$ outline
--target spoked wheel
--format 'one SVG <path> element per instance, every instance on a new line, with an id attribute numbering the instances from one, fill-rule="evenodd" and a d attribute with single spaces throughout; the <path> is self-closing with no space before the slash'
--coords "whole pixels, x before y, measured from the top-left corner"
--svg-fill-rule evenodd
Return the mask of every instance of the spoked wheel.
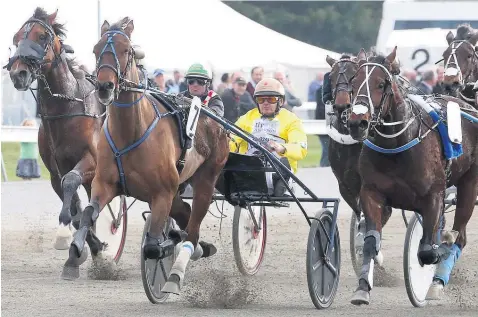
<path id="1" fill-rule="evenodd" d="M 245 275 L 253 275 L 257 273 L 263 261 L 266 243 L 267 231 L 267 226 L 266 211 L 264 206 L 249 206 L 249 210 L 242 209 L 240 206 L 235 206 L 233 222 L 233 231 L 232 236 L 235 261 L 240 272 Z"/>
<path id="2" fill-rule="evenodd" d="M 308 240 L 306 262 L 307 277 L 309 293 L 314 304 L 317 309 L 322 309 L 330 307 L 335 297 L 338 288 L 340 273 L 341 258 L 340 249 L 340 238 L 337 225 L 335 224 L 333 240 L 331 235 L 333 230 L 333 214 L 328 210 L 322 209 L 315 216 L 319 221 L 313 220 L 310 228 Z"/>
<path id="3" fill-rule="evenodd" d="M 405 240 L 403 259 L 403 265 L 405 284 L 408 297 L 413 306 L 418 307 L 424 307 L 427 303 L 426 296 L 429 288 L 432 283 L 435 270 L 435 265 L 424 265 L 423 267 L 419 264 L 418 255 L 418 249 L 420 241 L 422 237 L 423 229 L 421 224 L 415 213 L 411 218 L 408 224 Z"/>
<path id="4" fill-rule="evenodd" d="M 151 303 L 156 304 L 165 302 L 169 296 L 169 293 L 160 292 L 162 288 L 168 279 L 170 271 L 176 259 L 177 255 L 176 253 L 166 258 L 160 259 L 145 259 L 143 250 L 146 233 L 149 231 L 151 223 L 151 213 L 149 213 L 146 219 L 144 227 L 141 245 L 141 273 L 143 285 L 146 294 Z M 168 237 L 169 230 L 176 227 L 173 219 L 169 218 L 159 242 L 162 242 Z"/>
<path id="5" fill-rule="evenodd" d="M 363 249 L 364 243 L 365 225 L 364 221 L 363 213 L 360 214 L 360 218 L 357 218 L 355 212 L 352 212 L 350 223 L 350 249 L 352 265 L 354 269 L 356 276 L 360 276 L 362 268 L 363 260 Z M 361 221 L 362 221 L 362 225 L 358 228 Z"/>
<path id="6" fill-rule="evenodd" d="M 106 255 L 114 259 L 115 262 L 118 263 L 123 252 L 127 233 L 127 209 L 125 196 L 116 196 L 100 213 L 94 225 L 95 234 L 99 239 L 99 240 L 105 244 L 105 248 L 103 251 Z"/>

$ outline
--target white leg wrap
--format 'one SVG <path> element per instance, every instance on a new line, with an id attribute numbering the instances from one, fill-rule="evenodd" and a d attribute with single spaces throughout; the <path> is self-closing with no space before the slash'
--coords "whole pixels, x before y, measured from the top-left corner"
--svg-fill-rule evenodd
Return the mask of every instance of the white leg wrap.
<path id="1" fill-rule="evenodd" d="M 193 261 L 196 261 L 201 258 L 203 254 L 203 250 L 200 244 L 198 243 L 196 248 L 195 248 L 194 252 L 191 257 L 192 262 Z"/>
<path id="2" fill-rule="evenodd" d="M 374 259 L 371 259 L 370 261 L 370 265 L 368 275 L 368 281 L 371 289 L 372 288 L 373 288 L 374 265 L 375 263 Z"/>
<path id="3" fill-rule="evenodd" d="M 188 241 L 187 241 L 185 242 L 184 242 L 175 262 L 172 267 L 170 273 L 170 275 L 175 274 L 179 276 L 180 280 L 183 280 L 185 272 L 185 270 L 190 259 L 193 253 L 194 247 L 192 243 Z"/>

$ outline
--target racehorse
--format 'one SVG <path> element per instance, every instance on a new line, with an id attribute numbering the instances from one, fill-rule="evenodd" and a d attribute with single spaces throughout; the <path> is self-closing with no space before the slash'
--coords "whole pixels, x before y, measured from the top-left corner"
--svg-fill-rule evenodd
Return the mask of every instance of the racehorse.
<path id="1" fill-rule="evenodd" d="M 92 184 L 92 197 L 82 216 L 79 229 L 75 234 L 70 249 L 70 262 L 76 264 L 84 246 L 85 236 L 106 204 L 119 194 L 125 194 L 149 203 L 151 210 L 151 225 L 143 246 L 143 251 L 146 258 L 155 259 L 168 256 L 174 252 L 175 244 L 184 241 L 168 281 L 162 291 L 179 293 L 180 287 L 188 261 L 212 255 L 214 246 L 198 243 L 200 225 L 207 212 L 213 193 L 216 181 L 227 160 L 229 151 L 228 139 L 224 128 L 204 115 L 193 116 L 189 115 L 189 119 L 197 120 L 197 126 L 191 147 L 186 151 L 185 145 L 181 143 L 184 129 L 176 119 L 178 114 L 183 111 L 177 104 L 173 104 L 166 98 L 148 93 L 146 84 L 139 83 L 139 76 L 134 57 L 134 51 L 131 44 L 131 36 L 134 29 L 133 21 L 127 17 L 111 25 L 105 20 L 101 28 L 101 38 L 94 48 L 94 52 L 97 59 L 97 84 L 96 89 L 100 103 L 108 105 L 108 115 L 99 138 L 98 149 L 98 164 Z M 192 211 L 186 210 L 178 192 L 179 185 L 190 179 L 194 191 Z M 173 231 L 169 233 L 171 244 L 166 248 L 160 242 L 169 213 L 185 231 Z M 72 277 L 78 277 L 78 266 L 72 266 Z"/>
<path id="2" fill-rule="evenodd" d="M 478 33 L 468 24 L 458 26 L 455 37 L 451 31 L 445 36 L 449 46 L 443 53 L 445 72 L 443 84 L 445 94 L 457 97 L 478 108 L 478 104 L 476 100 L 476 91 L 478 87 L 476 83 L 478 80 L 478 56 L 476 46 L 478 39 Z"/>
<path id="3" fill-rule="evenodd" d="M 355 74 L 359 67 L 359 60 L 366 60 L 366 52 L 362 48 L 356 58 L 350 54 L 343 54 L 338 61 L 327 55 L 326 60 L 331 67 L 330 78 L 333 97 L 333 101 L 332 106 L 333 114 L 330 118 L 330 126 L 327 124 L 328 135 L 330 136 L 329 149 L 329 159 L 333 173 L 337 179 L 341 195 L 347 203 L 355 212 L 357 219 L 361 219 L 361 210 L 359 202 L 359 196 L 361 185 L 361 179 L 358 169 L 358 164 L 359 158 L 362 148 L 362 144 L 351 137 L 346 125 L 346 114 L 349 110 L 351 105 L 352 88 L 350 80 Z M 386 207 L 385 212 L 382 218 L 382 226 L 384 226 L 390 217 L 392 210 L 390 207 Z M 383 258 L 381 253 L 376 259 L 382 264 Z M 358 266 L 355 270 L 359 271 Z M 361 223 L 360 226 L 365 225 Z"/>
<path id="4" fill-rule="evenodd" d="M 351 301 L 354 305 L 369 304 L 373 272 L 373 259 L 381 248 L 380 234 L 382 230 L 382 213 L 385 205 L 418 212 L 422 217 L 423 234 L 418 251 L 419 262 L 425 265 L 438 264 L 433 281 L 428 293 L 432 297 L 447 284 L 453 266 L 466 244 L 466 226 L 472 214 L 477 195 L 478 186 L 478 124 L 473 123 L 474 117 L 467 113 L 460 119 L 460 112 L 446 111 L 448 127 L 443 124 L 443 109 L 459 106 L 463 112 L 474 112 L 473 108 L 462 100 L 449 96 L 429 97 L 428 103 L 418 95 L 408 94 L 404 84 L 398 81 L 395 76 L 399 74 L 399 68 L 396 58 L 396 47 L 387 57 L 374 53 L 365 61 L 361 61 L 359 69 L 352 81 L 353 101 L 348 125 L 351 136 L 366 145 L 362 150 L 359 161 L 359 171 L 362 177 L 360 197 L 366 221 L 367 232 L 364 245 L 364 261 L 358 287 Z M 453 185 L 457 186 L 457 205 L 453 227 L 453 231 L 447 234 L 453 237 L 443 244 L 436 239 L 439 220 L 443 213 L 445 189 Z M 462 132 L 461 145 L 452 144 L 447 133 L 457 128 Z M 461 123 L 461 127 L 452 126 L 453 119 Z"/>
<path id="5" fill-rule="evenodd" d="M 94 86 L 85 71 L 73 60 L 65 55 L 74 51 L 64 43 L 65 31 L 64 26 L 56 22 L 57 12 L 48 15 L 43 9 L 38 7 L 31 18 L 27 20 L 13 38 L 13 42 L 17 49 L 6 67 L 9 71 L 11 79 L 16 89 L 22 91 L 27 91 L 34 80 L 38 80 L 38 94 L 37 105 L 40 111 L 41 121 L 38 137 L 39 153 L 50 174 L 51 185 L 63 203 L 59 218 L 59 225 L 54 246 L 58 250 L 67 250 L 71 239 L 70 225 L 73 215 L 73 225 L 77 230 L 82 210 L 77 190 L 82 184 L 89 197 L 91 193 L 91 183 L 95 174 L 98 136 L 106 113 L 106 107 L 98 103 L 94 95 Z M 92 247 L 100 240 L 90 231 L 87 237 L 88 244 Z"/>

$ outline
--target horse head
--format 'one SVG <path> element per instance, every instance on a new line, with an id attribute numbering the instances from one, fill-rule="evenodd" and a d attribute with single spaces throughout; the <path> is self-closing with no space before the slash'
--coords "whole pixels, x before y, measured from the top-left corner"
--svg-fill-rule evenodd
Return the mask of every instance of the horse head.
<path id="1" fill-rule="evenodd" d="M 27 20 L 13 38 L 13 43 L 16 49 L 5 68 L 9 71 L 11 80 L 17 90 L 24 91 L 28 89 L 34 80 L 43 73 L 48 73 L 55 64 L 60 56 L 62 48 L 62 42 L 60 38 L 65 35 L 63 25 L 56 22 L 57 11 L 51 14 L 47 14 L 43 9 L 38 7 L 35 11 L 32 17 Z"/>
<path id="2" fill-rule="evenodd" d="M 94 53 L 97 61 L 96 65 L 97 83 L 96 88 L 99 100 L 104 105 L 108 105 L 118 98 L 119 93 L 126 88 L 128 71 L 134 66 L 134 49 L 131 40 L 131 36 L 134 29 L 133 19 L 126 17 L 111 25 L 105 20 L 101 28 L 101 37 L 98 43 L 94 47 L 93 53 Z"/>
<path id="3" fill-rule="evenodd" d="M 396 56 L 397 47 L 395 47 L 391 53 L 387 56 L 375 54 L 359 62 L 359 68 L 355 76 L 352 80 L 352 108 L 348 122 L 348 126 L 350 134 L 356 141 L 364 141 L 368 136 L 370 124 L 375 125 L 383 121 L 384 116 L 389 115 L 393 101 L 390 97 L 394 96 L 394 86 L 393 76 L 400 73 L 399 65 Z"/>
<path id="4" fill-rule="evenodd" d="M 472 78 L 477 69 L 478 58 L 476 45 L 478 40 L 478 33 L 468 25 L 462 25 L 458 27 L 456 38 L 451 31 L 447 34 L 446 39 L 449 45 L 443 54 L 445 71 L 443 83 L 445 89 L 445 93 L 453 96 L 458 97 L 458 93 L 464 89 L 467 82 L 471 80 L 476 81 L 478 78 Z"/>
<path id="5" fill-rule="evenodd" d="M 330 80 L 333 96 L 333 110 L 339 119 L 344 111 L 350 108 L 351 101 L 352 89 L 350 81 L 358 69 L 358 64 L 360 60 L 366 60 L 366 55 L 365 50 L 363 48 L 356 57 L 350 54 L 343 54 L 338 61 L 327 55 L 326 60 L 331 67 L 330 76 Z"/>

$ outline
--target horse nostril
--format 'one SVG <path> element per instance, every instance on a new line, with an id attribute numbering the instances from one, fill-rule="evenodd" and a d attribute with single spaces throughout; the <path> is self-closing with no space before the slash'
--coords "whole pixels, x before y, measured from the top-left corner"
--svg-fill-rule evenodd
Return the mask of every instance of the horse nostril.
<path id="1" fill-rule="evenodd" d="M 26 70 L 22 70 L 18 72 L 18 77 L 24 79 L 26 78 L 28 73 L 27 72 Z"/>
<path id="2" fill-rule="evenodd" d="M 105 89 L 109 90 L 113 90 L 114 88 L 114 83 L 110 81 L 109 81 L 104 84 L 105 88 Z"/>
<path id="3" fill-rule="evenodd" d="M 366 120 L 361 120 L 359 126 L 361 129 L 367 129 L 368 125 L 368 121 Z"/>

